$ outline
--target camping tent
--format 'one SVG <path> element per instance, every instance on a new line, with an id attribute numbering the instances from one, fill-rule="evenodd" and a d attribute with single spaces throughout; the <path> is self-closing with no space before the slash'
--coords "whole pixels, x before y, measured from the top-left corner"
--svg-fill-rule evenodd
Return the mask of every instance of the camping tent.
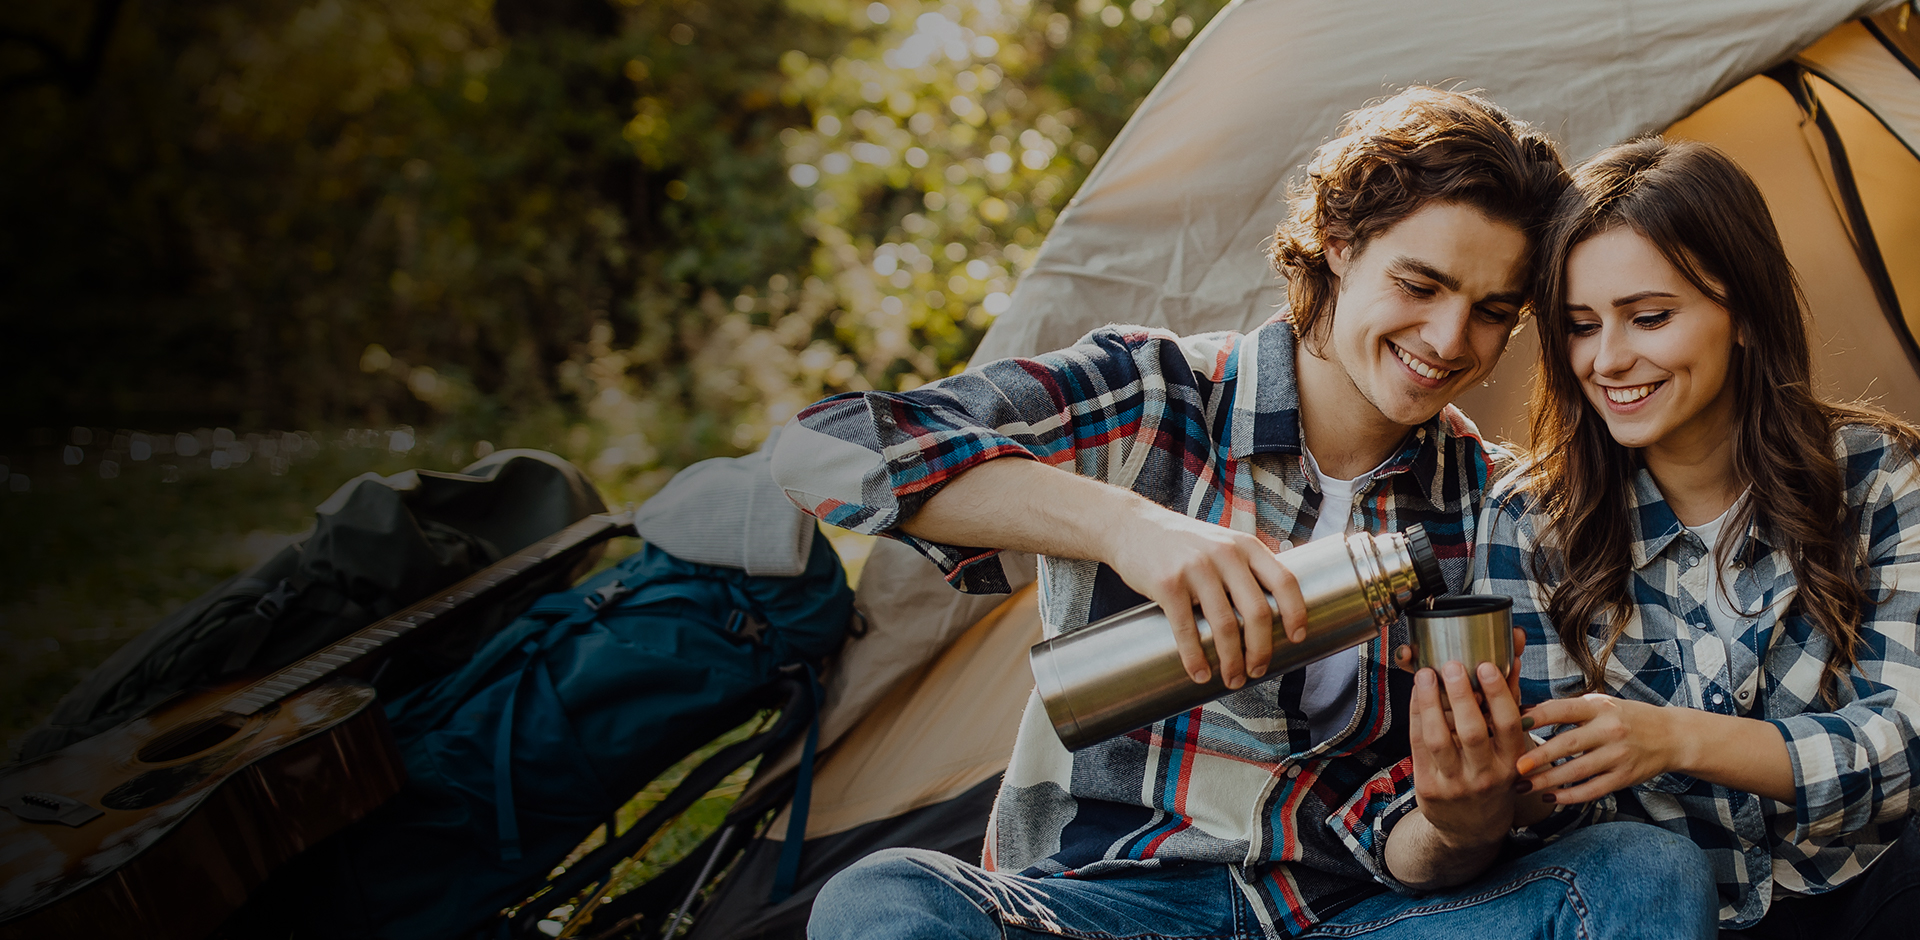
<path id="1" fill-rule="evenodd" d="M 1260 250 L 1282 215 L 1285 182 L 1349 110 L 1415 81 L 1475 88 L 1551 132 L 1571 160 L 1633 135 L 1663 130 L 1723 146 L 1760 180 L 1806 289 L 1822 350 L 1818 379 L 1829 396 L 1873 396 L 1897 412 L 1920 419 L 1920 367 L 1911 327 L 1920 313 L 1920 11 L 1883 0 L 1587 0 L 1582 3 L 1240 0 L 1220 13 L 1147 98 L 1082 187 L 975 356 L 978 361 L 1060 347 L 1110 320 L 1133 321 L 1185 332 L 1250 328 L 1273 315 L 1285 299 Z M 1023 649 L 1039 635 L 1030 588 L 982 619 L 995 600 L 959 596 L 910 550 L 882 540 L 866 565 L 859 600 L 873 627 L 847 650 L 829 692 L 820 761 L 798 890 L 783 904 L 766 902 L 785 817 L 750 845 L 695 921 L 696 938 L 800 937 L 809 900 L 827 876 L 871 850 L 917 844 L 977 860 L 988 807 L 1031 684 Z M 1518 439 L 1534 347 L 1524 330 L 1489 384 L 1462 403 L 1489 434 Z"/>

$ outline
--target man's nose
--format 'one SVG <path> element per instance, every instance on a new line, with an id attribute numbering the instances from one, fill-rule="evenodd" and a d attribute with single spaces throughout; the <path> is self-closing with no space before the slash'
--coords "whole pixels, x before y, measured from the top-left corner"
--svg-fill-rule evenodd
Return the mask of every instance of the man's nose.
<path id="1" fill-rule="evenodd" d="M 1468 355 L 1472 347 L 1469 329 L 1473 312 L 1472 305 L 1464 301 L 1448 306 L 1444 312 L 1437 312 L 1428 322 L 1428 328 L 1423 331 L 1423 337 L 1437 356 L 1456 366 Z"/>

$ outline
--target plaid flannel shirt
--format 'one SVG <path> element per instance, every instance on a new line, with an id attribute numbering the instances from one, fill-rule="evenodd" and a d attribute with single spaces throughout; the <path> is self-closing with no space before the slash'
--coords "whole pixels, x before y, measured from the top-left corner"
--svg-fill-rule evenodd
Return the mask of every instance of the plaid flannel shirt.
<path id="1" fill-rule="evenodd" d="M 775 473 L 796 503 L 831 524 L 908 541 L 940 566 L 962 591 L 1004 591 L 1006 581 L 996 551 L 916 540 L 894 528 L 957 474 L 996 456 L 1028 457 L 1122 486 L 1191 516 L 1255 534 L 1269 546 L 1308 541 L 1321 510 L 1321 495 L 1302 450 L 1292 332 L 1278 317 L 1253 331 L 1181 337 L 1142 327 L 1103 327 L 1065 350 L 1029 359 L 1000 360 L 906 393 L 853 393 L 826 399 L 803 412 L 782 432 Z M 1405 720 L 1411 677 L 1391 666 L 1385 651 L 1407 641 L 1404 619 L 1360 649 L 1358 709 L 1343 731 L 1315 746 L 1302 700 L 1304 670 L 1249 686 L 1201 708 L 1072 754 L 1062 747 L 1036 695 L 1028 703 L 987 839 L 986 867 L 1038 876 L 1077 876 L 1179 860 L 1229 864 L 1270 937 L 1292 934 L 1395 883 L 1384 862 L 1387 833 L 1415 805 Z M 1369 532 L 1396 531 L 1418 522 L 1430 533 L 1450 587 L 1466 583 L 1474 520 L 1492 469 L 1508 460 L 1451 407 L 1413 432 L 1353 503 L 1349 526 Z M 1048 637 L 1142 602 L 1108 567 L 1087 560 L 1040 558 L 1041 610 Z"/>
<path id="2" fill-rule="evenodd" d="M 1856 876 L 1900 834 L 1907 818 L 1913 771 L 1920 766 L 1920 635 L 1920 476 L 1913 454 L 1878 431 L 1848 426 L 1835 441 L 1861 546 L 1867 602 L 1862 614 L 1859 667 L 1838 687 L 1838 707 L 1822 704 L 1817 691 L 1831 645 L 1792 605 L 1796 582 L 1789 559 L 1757 520 L 1734 545 L 1732 599 L 1743 619 L 1731 652 L 1707 614 L 1712 548 L 1681 524 L 1644 468 L 1634 478 L 1631 500 L 1632 615 L 1605 672 L 1606 691 L 1618 697 L 1766 720 L 1778 728 L 1788 746 L 1796 792 L 1792 806 L 1679 774 L 1664 774 L 1587 807 L 1588 820 L 1631 819 L 1659 825 L 1690 838 L 1706 850 L 1719 884 L 1722 926 L 1738 929 L 1759 920 L 1776 892 L 1818 895 Z M 1519 473 L 1497 485 L 1481 523 L 1473 589 L 1515 597 L 1514 622 L 1528 633 L 1520 687 L 1524 704 L 1581 694 L 1584 681 L 1545 614 L 1547 599 L 1565 568 L 1549 555 L 1545 583 L 1536 580 L 1531 558 L 1546 520 L 1532 510 Z M 1604 628 L 1596 623 L 1588 635 L 1597 656 Z"/>

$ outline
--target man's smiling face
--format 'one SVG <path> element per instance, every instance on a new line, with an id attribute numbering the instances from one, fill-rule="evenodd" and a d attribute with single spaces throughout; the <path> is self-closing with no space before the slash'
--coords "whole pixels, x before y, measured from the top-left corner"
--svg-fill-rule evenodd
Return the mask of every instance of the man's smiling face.
<path id="1" fill-rule="evenodd" d="M 1331 320 L 1322 344 L 1308 344 L 1317 355 L 1343 368 L 1355 391 L 1385 418 L 1398 425 L 1415 426 L 1431 418 L 1455 397 L 1487 378 L 1504 350 L 1524 300 L 1526 238 L 1515 225 L 1493 219 L 1474 207 L 1453 203 L 1430 203 L 1355 250 L 1350 243 L 1334 240 L 1328 244 L 1328 264 L 1338 280 Z"/>

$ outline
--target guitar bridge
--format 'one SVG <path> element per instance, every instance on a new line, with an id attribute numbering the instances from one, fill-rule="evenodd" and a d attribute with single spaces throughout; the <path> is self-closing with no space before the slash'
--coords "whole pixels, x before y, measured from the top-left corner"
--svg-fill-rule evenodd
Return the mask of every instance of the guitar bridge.
<path id="1" fill-rule="evenodd" d="M 78 827 L 102 815 L 103 811 L 83 802 L 62 795 L 44 792 L 29 792 L 21 794 L 2 804 L 21 820 L 32 822 L 57 822 L 72 827 Z"/>

